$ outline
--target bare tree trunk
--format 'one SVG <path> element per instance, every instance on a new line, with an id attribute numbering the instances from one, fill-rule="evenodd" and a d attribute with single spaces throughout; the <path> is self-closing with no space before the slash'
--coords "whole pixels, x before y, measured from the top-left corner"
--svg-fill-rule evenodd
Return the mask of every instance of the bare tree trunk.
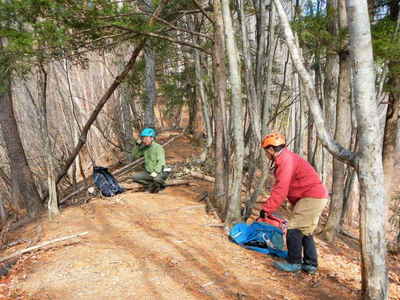
<path id="1" fill-rule="evenodd" d="M 338 79 L 339 68 L 338 59 L 338 54 L 334 51 L 327 52 L 327 60 L 325 68 L 324 93 L 324 117 L 327 123 L 328 130 L 332 136 L 334 135 L 336 116 L 336 110 Z M 328 29 L 331 35 L 337 36 L 339 31 L 338 26 L 338 0 L 329 0 L 327 3 Z M 332 172 L 332 167 L 333 161 L 332 157 L 325 148 L 323 149 L 325 160 L 325 164 L 324 173 L 325 183 L 330 186 L 331 181 L 330 180 Z"/>
<path id="2" fill-rule="evenodd" d="M 44 148 L 44 154 L 46 162 L 47 172 L 48 190 L 49 194 L 48 205 L 48 214 L 50 219 L 51 219 L 60 214 L 58 206 L 57 192 L 56 188 L 55 177 L 55 170 L 54 165 L 53 154 L 49 132 L 48 128 L 47 105 L 47 80 L 48 76 L 44 66 L 40 65 L 38 85 L 39 96 L 39 100 L 41 103 L 41 114 L 39 117 L 41 120 L 41 132 Z"/>
<path id="3" fill-rule="evenodd" d="M 240 221 L 241 217 L 240 212 L 241 189 L 243 168 L 244 145 L 243 138 L 243 127 L 242 104 L 241 78 L 238 60 L 239 59 L 234 38 L 234 32 L 229 4 L 229 0 L 222 0 L 221 2 L 227 51 L 229 66 L 229 76 L 232 89 L 231 117 L 234 141 L 234 151 L 232 167 L 233 173 L 231 190 L 225 223 L 228 227 L 235 222 Z"/>
<path id="4" fill-rule="evenodd" d="M 243 45 L 242 44 L 245 67 L 247 91 L 248 103 L 248 110 L 250 114 L 250 122 L 254 136 L 254 140 L 251 144 L 250 152 L 251 156 L 249 159 L 251 167 L 250 168 L 250 175 L 248 187 L 249 189 L 249 194 L 256 173 L 257 163 L 259 160 L 263 169 L 263 174 L 259 179 L 257 184 L 249 199 L 245 202 L 245 212 L 243 216 L 245 220 L 250 217 L 252 210 L 257 199 L 261 193 L 266 179 L 267 171 L 267 164 L 263 153 L 261 153 L 260 148 L 262 130 L 261 126 L 260 107 L 257 94 L 253 69 L 251 60 L 247 29 L 246 26 L 246 22 L 244 10 L 244 4 L 242 0 L 238 0 L 238 10 L 241 22 L 242 39 Z M 257 74 L 257 78 L 261 77 L 261 74 Z M 263 86 L 259 86 L 258 89 L 261 90 Z M 270 54 L 272 58 L 272 53 L 270 53 Z"/>
<path id="5" fill-rule="evenodd" d="M 214 102 L 215 138 L 215 179 L 214 192 L 217 205 L 223 212 L 228 198 L 227 192 L 228 190 L 227 170 L 229 169 L 227 156 L 227 152 L 225 140 L 227 138 L 226 121 L 226 107 L 225 103 L 226 99 L 227 83 L 226 69 L 224 60 L 225 56 L 225 42 L 223 30 L 223 23 L 220 0 L 216 0 L 213 5 L 214 9 L 214 37 L 213 60 L 213 67 L 214 83 L 217 100 Z"/>
<path id="6" fill-rule="evenodd" d="M 350 56 L 346 45 L 347 41 L 343 41 L 339 57 L 340 66 L 339 67 L 339 73 L 338 96 L 336 110 L 336 123 L 335 140 L 346 148 L 350 147 L 351 117 L 351 107 L 350 103 L 351 95 L 351 88 L 350 84 L 351 74 L 351 67 Z M 345 195 L 344 192 L 346 167 L 344 163 L 335 159 L 333 160 L 332 183 L 332 195 L 330 205 L 330 211 L 328 220 L 325 228 L 325 236 L 328 241 L 333 241 L 340 230 L 340 222 L 343 211 L 344 199 Z M 345 0 L 338 0 L 339 4 L 339 26 L 342 31 L 348 30 L 346 9 L 345 4 Z"/>
<path id="7" fill-rule="evenodd" d="M 386 241 L 385 237 L 386 199 L 382 161 L 382 147 L 379 142 L 379 123 L 375 95 L 375 75 L 367 0 L 347 0 L 346 4 L 348 16 L 350 33 L 350 47 L 354 69 L 354 98 L 356 105 L 357 122 L 359 133 L 359 150 L 362 154 L 359 159 L 357 170 L 360 183 L 360 231 L 362 266 L 362 291 L 364 299 L 388 299 L 388 277 L 386 263 Z"/>
<path id="8" fill-rule="evenodd" d="M 35 185 L 33 175 L 29 167 L 20 137 L 18 128 L 14 113 L 13 102 L 11 87 L 11 71 L 9 62 L 3 55 L 3 39 L 0 38 L 0 124 L 10 165 L 12 188 L 11 190 L 12 196 L 11 198 L 16 209 L 19 214 L 23 214 L 23 210 L 26 209 L 30 216 L 34 217 L 39 214 L 41 207 L 40 197 Z"/>
<path id="9" fill-rule="evenodd" d="M 145 95 L 144 100 L 145 98 L 144 109 L 144 127 L 150 127 L 155 128 L 155 120 L 154 107 L 156 103 L 156 96 L 155 73 L 155 56 L 154 51 L 151 46 L 147 45 L 144 52 L 145 62 Z"/>
<path id="10" fill-rule="evenodd" d="M 383 164 L 385 176 L 385 188 L 389 202 L 390 204 L 393 188 L 393 182 L 396 150 L 397 144 L 398 126 L 398 122 L 400 114 L 400 63 L 395 61 L 390 61 L 388 65 L 389 77 L 388 85 L 389 87 L 389 97 L 388 106 L 386 114 L 385 127 L 383 142 Z M 394 34 L 393 41 L 398 43 L 400 39 L 400 5 L 398 1 L 391 0 L 390 5 L 390 20 L 393 22 L 397 22 L 397 27 Z"/>
<path id="11" fill-rule="evenodd" d="M 150 127 L 155 128 L 155 118 L 154 107 L 156 103 L 156 87 L 155 78 L 156 74 L 155 67 L 155 51 L 151 45 L 152 44 L 147 42 L 144 50 L 145 66 L 145 80 L 144 115 L 144 127 Z M 150 14 L 153 10 L 153 0 L 143 0 L 145 6 L 142 8 Z"/>
<path id="12" fill-rule="evenodd" d="M 198 84 L 198 89 L 202 105 L 203 119 L 206 131 L 207 137 L 207 141 L 203 151 L 200 157 L 200 161 L 205 161 L 207 157 L 210 148 L 212 144 L 212 131 L 210 118 L 209 113 L 210 110 L 206 92 L 205 91 L 202 68 L 200 62 L 200 55 L 198 50 L 194 49 L 195 64 L 195 68 L 196 80 Z"/>

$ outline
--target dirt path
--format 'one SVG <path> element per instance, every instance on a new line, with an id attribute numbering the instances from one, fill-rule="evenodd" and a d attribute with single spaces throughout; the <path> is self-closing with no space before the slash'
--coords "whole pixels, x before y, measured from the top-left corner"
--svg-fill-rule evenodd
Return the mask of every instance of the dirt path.
<path id="1" fill-rule="evenodd" d="M 9 297 L 0 294 L 1 299 L 187 299 L 359 299 L 358 290 L 360 286 L 359 264 L 357 252 L 343 243 L 334 249 L 318 240 L 321 258 L 321 267 L 318 275 L 312 276 L 303 273 L 293 274 L 284 274 L 273 269 L 271 265 L 274 258 L 243 249 L 230 242 L 220 228 L 208 226 L 219 222 L 212 216 L 207 215 L 201 203 L 194 201 L 198 195 L 210 187 L 205 183 L 199 182 L 193 187 L 170 187 L 158 195 L 153 194 L 126 192 L 116 197 L 105 199 L 95 199 L 84 205 L 65 209 L 60 217 L 50 222 L 45 218 L 19 232 L 15 238 L 34 236 L 39 229 L 42 233 L 42 241 L 85 231 L 90 232 L 78 242 L 72 241 L 52 248 L 25 255 L 15 268 L 7 282 L 0 282 L 0 287 L 7 284 Z M 400 282 L 391 281 L 392 300 L 399 291 Z M 10 253 L 0 252 L 0 257 Z"/>

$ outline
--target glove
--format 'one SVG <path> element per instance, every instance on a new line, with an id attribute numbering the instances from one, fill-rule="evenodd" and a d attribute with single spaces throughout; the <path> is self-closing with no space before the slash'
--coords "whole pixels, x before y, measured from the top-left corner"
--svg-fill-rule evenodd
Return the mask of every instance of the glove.
<path id="1" fill-rule="evenodd" d="M 263 219 L 265 219 L 267 215 L 265 211 L 264 210 L 260 210 L 259 217 Z"/>
<path id="2" fill-rule="evenodd" d="M 136 143 L 137 145 L 141 145 L 142 144 L 142 140 L 138 138 L 136 141 Z"/>
<path id="3" fill-rule="evenodd" d="M 158 174 L 155 172 L 153 172 L 149 175 L 154 178 L 157 177 Z"/>

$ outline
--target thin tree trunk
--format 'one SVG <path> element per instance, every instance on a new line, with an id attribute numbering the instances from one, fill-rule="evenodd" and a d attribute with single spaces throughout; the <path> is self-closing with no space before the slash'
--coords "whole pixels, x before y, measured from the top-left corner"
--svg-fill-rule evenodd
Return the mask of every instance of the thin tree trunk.
<path id="1" fill-rule="evenodd" d="M 341 50 L 339 54 L 339 71 L 338 96 L 336 110 L 336 123 L 335 140 L 346 148 L 350 147 L 351 117 L 351 107 L 350 103 L 351 95 L 351 88 L 350 84 L 351 74 L 351 65 L 349 53 L 346 45 L 348 41 L 343 41 Z M 332 195 L 330 205 L 330 211 L 328 220 L 325 228 L 325 236 L 327 240 L 331 242 L 335 239 L 337 234 L 340 230 L 340 222 L 343 211 L 344 199 L 345 195 L 344 192 L 346 167 L 344 163 L 335 159 L 333 160 L 332 183 Z M 347 17 L 345 4 L 345 0 L 338 0 L 339 16 L 339 26 L 341 31 L 348 30 Z"/>
<path id="2" fill-rule="evenodd" d="M 225 139 L 227 138 L 226 121 L 226 107 L 225 103 L 226 99 L 227 83 L 226 69 L 224 60 L 225 54 L 225 42 L 223 30 L 223 22 L 221 10 L 220 0 L 216 0 L 213 5 L 214 9 L 214 37 L 213 60 L 213 67 L 214 83 L 217 100 L 214 102 L 215 138 L 215 179 L 214 192 L 217 203 L 216 204 L 221 211 L 224 211 L 228 197 L 227 192 L 228 188 L 227 186 L 228 178 L 227 170 L 229 169 L 227 157 L 227 152 Z"/>
<path id="3" fill-rule="evenodd" d="M 390 202 L 393 189 L 393 182 L 396 150 L 397 144 L 398 126 L 398 122 L 400 114 L 400 63 L 395 61 L 390 61 L 388 65 L 389 77 L 388 85 L 389 87 L 389 97 L 388 106 L 386 114 L 385 127 L 383 142 L 383 164 L 385 176 L 385 188 L 388 200 Z M 396 1 L 392 0 L 390 4 L 390 18 L 392 22 L 397 22 L 397 27 L 394 34 L 393 41 L 399 43 L 400 37 L 400 16 L 399 12 L 400 8 L 400 4 Z"/>
<path id="4" fill-rule="evenodd" d="M 338 59 L 338 54 L 334 51 L 329 51 L 327 54 L 327 60 L 325 68 L 324 93 L 324 117 L 327 123 L 328 130 L 333 136 L 336 124 L 336 110 L 338 79 L 339 68 Z M 328 28 L 327 29 L 332 35 L 337 36 L 339 31 L 338 26 L 338 19 L 337 15 L 338 5 L 338 0 L 329 0 L 327 4 Z M 331 179 L 333 161 L 332 157 L 325 148 L 323 150 L 325 159 L 324 178 L 326 178 L 325 182 L 329 185 L 331 184 L 330 177 Z"/>
<path id="5" fill-rule="evenodd" d="M 241 22 L 241 26 L 243 47 L 243 53 L 245 65 L 246 80 L 249 110 L 250 116 L 250 121 L 254 137 L 254 141 L 250 144 L 253 146 L 250 150 L 251 156 L 249 159 L 253 165 L 251 168 L 250 173 L 253 178 L 249 178 L 250 183 L 248 186 L 250 191 L 255 174 L 256 174 L 257 162 L 260 161 L 263 169 L 263 174 L 259 179 L 257 184 L 249 199 L 245 202 L 245 212 L 243 217 L 245 220 L 250 217 L 253 208 L 258 197 L 261 193 L 266 179 L 267 171 L 267 164 L 264 155 L 260 150 L 261 136 L 261 127 L 260 108 L 256 89 L 254 75 L 251 60 L 245 16 L 244 9 L 244 4 L 242 0 L 238 0 L 239 15 Z M 258 74 L 257 78 L 262 76 Z M 261 85 L 258 89 L 262 89 Z M 270 53 L 271 57 L 272 53 Z"/>
<path id="6" fill-rule="evenodd" d="M 155 73 L 155 54 L 153 49 L 147 44 L 144 52 L 145 62 L 145 95 L 144 100 L 145 98 L 144 109 L 144 127 L 150 127 L 155 128 L 155 120 L 154 107 L 156 103 L 156 96 Z"/>
<path id="7" fill-rule="evenodd" d="M 221 3 L 227 51 L 229 66 L 229 75 L 232 92 L 231 115 L 234 143 L 234 150 L 232 167 L 233 171 L 232 184 L 225 223 L 228 227 L 235 222 L 239 222 L 241 218 L 240 211 L 241 190 L 243 167 L 244 145 L 243 138 L 243 126 L 242 103 L 241 79 L 239 66 L 237 49 L 234 38 L 234 31 L 229 4 L 229 0 L 222 0 Z"/>
<path id="8" fill-rule="evenodd" d="M 41 114 L 39 117 L 41 120 L 41 132 L 44 148 L 44 154 L 46 163 L 49 198 L 47 203 L 48 209 L 49 218 L 51 219 L 58 215 L 59 215 L 58 203 L 56 186 L 55 179 L 55 173 L 51 142 L 48 128 L 47 105 L 47 80 L 48 76 L 44 66 L 40 64 L 39 77 L 38 83 L 39 85 L 38 89 L 39 93 L 39 100 L 41 103 Z"/>
<path id="9" fill-rule="evenodd" d="M 206 130 L 207 140 L 206 144 L 202 153 L 200 156 L 200 161 L 205 161 L 207 157 L 210 148 L 212 144 L 212 132 L 211 123 L 209 115 L 209 105 L 206 92 L 205 91 L 204 83 L 203 74 L 200 62 L 200 55 L 198 50 L 194 49 L 195 64 L 195 68 L 196 80 L 198 84 L 198 90 L 202 105 L 203 120 L 204 124 Z"/>
<path id="10" fill-rule="evenodd" d="M 275 11 L 274 6 L 270 6 L 269 23 L 268 46 L 268 58 L 267 62 L 268 62 L 266 73 L 266 78 L 264 87 L 258 86 L 261 91 L 265 89 L 265 93 L 260 94 L 265 96 L 259 99 L 264 99 L 262 107 L 263 107 L 262 116 L 262 130 L 261 135 L 263 136 L 267 134 L 269 127 L 271 116 L 272 98 L 272 71 L 274 59 L 274 53 L 273 41 L 278 42 L 275 38 Z M 261 74 L 256 73 L 257 78 L 261 78 Z M 265 160 L 263 160 L 263 165 L 265 165 Z M 264 172 L 266 172 L 266 168 L 264 168 Z"/>

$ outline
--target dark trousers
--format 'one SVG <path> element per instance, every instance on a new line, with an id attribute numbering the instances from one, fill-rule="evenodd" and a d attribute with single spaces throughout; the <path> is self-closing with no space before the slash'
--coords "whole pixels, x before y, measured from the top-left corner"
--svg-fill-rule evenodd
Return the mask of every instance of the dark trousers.
<path id="1" fill-rule="evenodd" d="M 143 171 L 141 172 L 135 173 L 132 178 L 134 182 L 141 184 L 145 187 L 145 190 L 147 190 L 151 192 L 156 193 L 165 188 L 165 181 L 167 178 L 169 174 L 167 172 L 163 172 L 159 173 L 156 177 L 152 177 L 147 171 Z"/>
<path id="2" fill-rule="evenodd" d="M 317 267 L 318 265 L 317 252 L 314 240 L 312 235 L 305 235 L 298 229 L 288 229 L 287 234 L 288 262 L 292 264 L 300 264 L 305 263 L 303 264 L 311 265 Z"/>

